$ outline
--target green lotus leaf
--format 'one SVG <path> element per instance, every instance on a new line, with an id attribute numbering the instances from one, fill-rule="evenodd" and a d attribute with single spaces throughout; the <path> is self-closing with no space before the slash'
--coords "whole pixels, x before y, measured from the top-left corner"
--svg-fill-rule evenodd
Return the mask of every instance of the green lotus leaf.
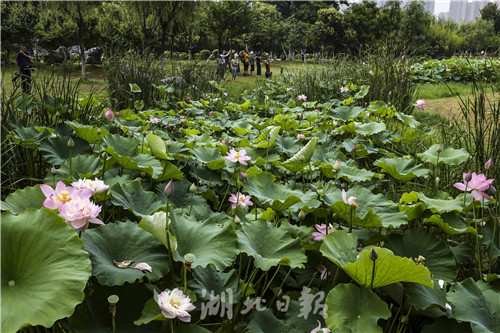
<path id="1" fill-rule="evenodd" d="M 67 145 L 69 137 L 59 137 L 55 138 L 51 137 L 46 139 L 39 145 L 39 149 L 42 153 L 43 156 L 49 164 L 54 165 L 61 165 L 65 160 L 69 159 L 70 155 L 74 158 L 78 155 L 83 154 L 88 154 L 92 153 L 91 148 L 87 142 L 79 138 L 73 138 L 75 145 L 71 150 Z"/>
<path id="2" fill-rule="evenodd" d="M 474 227 L 466 225 L 459 217 L 454 214 L 449 213 L 441 215 L 437 214 L 433 215 L 432 216 L 423 220 L 424 223 L 434 223 L 444 232 L 448 235 L 452 235 L 466 233 L 470 233 L 476 236 L 477 231 Z"/>
<path id="3" fill-rule="evenodd" d="M 308 163 L 312 156 L 318 140 L 318 137 L 313 137 L 305 146 L 292 157 L 281 164 L 283 166 L 292 172 L 296 172 L 301 170 L 304 164 Z"/>
<path id="4" fill-rule="evenodd" d="M 291 299 L 287 310 L 284 314 L 285 318 L 287 324 L 292 327 L 289 332 L 296 332 L 298 333 L 309 332 L 318 326 L 318 322 L 322 323 L 321 327 L 325 327 L 323 316 L 323 309 L 320 307 L 312 307 L 311 311 L 304 311 L 305 309 L 302 302 L 297 300 Z M 311 297 L 315 297 L 315 301 L 321 302 L 318 300 L 324 301 L 325 295 L 320 293 L 315 295 L 311 289 L 303 289 L 303 291 L 310 291 L 309 293 Z M 282 297 L 278 297 L 277 304 L 284 305 L 288 301 L 283 298 L 290 295 L 285 295 Z M 322 296 L 315 296 L 320 295 Z"/>
<path id="5" fill-rule="evenodd" d="M 355 123 L 354 122 L 356 134 L 357 133 L 361 135 L 370 135 L 374 134 L 379 133 L 385 130 L 386 128 L 385 124 L 380 122 L 369 122 L 367 123 Z"/>
<path id="6" fill-rule="evenodd" d="M 426 208 L 425 204 L 422 202 L 418 202 L 417 204 L 411 205 L 404 205 L 398 204 L 399 208 L 400 206 L 400 211 L 402 211 L 406 212 L 407 216 L 407 220 L 410 221 L 421 217 Z"/>
<path id="7" fill-rule="evenodd" d="M 339 266 L 342 267 L 349 263 L 356 262 L 358 253 L 357 250 L 357 237 L 352 233 L 348 233 L 342 230 L 338 230 L 328 234 L 327 236 L 323 238 L 323 243 L 321 246 L 320 250 L 323 255 Z"/>
<path id="8" fill-rule="evenodd" d="M 260 148 L 266 148 L 271 147 L 274 143 L 278 135 L 281 128 L 280 126 L 270 126 L 270 127 L 260 134 L 253 144 L 255 147 Z"/>
<path id="9" fill-rule="evenodd" d="M 6 213 L 1 214 L 1 276 L 1 307 L 2 317 L 1 328 L 2 332 L 14 332 L 27 325 L 39 325 L 51 327 L 56 320 L 69 316 L 73 313 L 75 306 L 84 300 L 84 289 L 91 272 L 91 265 L 88 254 L 84 249 L 83 243 L 72 228 L 67 225 L 63 219 L 54 212 L 42 208 L 37 210 L 33 209 L 28 209 L 17 215 Z"/>
<path id="10" fill-rule="evenodd" d="M 313 240 L 312 232 L 316 230 L 312 228 L 307 226 L 300 226 L 292 224 L 287 220 L 283 220 L 279 223 L 281 224 L 279 228 L 284 230 L 294 238 L 296 238 L 300 239 L 301 243 L 315 243 L 317 242 Z"/>
<path id="11" fill-rule="evenodd" d="M 327 294 L 325 305 L 325 321 L 329 329 L 336 332 L 346 328 L 350 332 L 383 332 L 382 328 L 376 325 L 379 319 L 387 319 L 391 316 L 391 312 L 388 308 L 387 304 L 369 289 L 362 286 L 359 287 L 352 284 L 339 284 Z"/>
<path id="12" fill-rule="evenodd" d="M 410 229 L 403 233 L 403 235 L 391 234 L 385 245 L 389 249 L 393 251 L 396 255 L 409 258 L 417 258 L 422 255 L 425 259 L 425 265 L 436 279 L 441 279 L 449 281 L 453 281 L 456 277 L 457 269 L 453 254 L 449 248 L 441 241 L 432 235 L 425 232 L 419 229 Z"/>
<path id="13" fill-rule="evenodd" d="M 147 301 L 142 311 L 141 317 L 135 321 L 134 322 L 135 325 L 140 326 L 146 324 L 148 324 L 153 321 L 158 320 L 162 321 L 166 321 L 168 320 L 163 314 L 157 302 L 153 297 Z"/>
<path id="14" fill-rule="evenodd" d="M 90 125 L 86 125 L 80 124 L 76 122 L 66 122 L 76 132 L 77 136 L 86 141 L 90 144 L 96 144 L 103 141 L 102 140 L 103 137 L 110 133 L 104 128 L 99 128 L 102 134 L 98 134 L 98 128 Z"/>
<path id="15" fill-rule="evenodd" d="M 295 211 L 293 210 L 298 211 L 303 210 L 307 212 L 313 212 L 316 208 L 320 207 L 322 203 L 318 200 L 318 194 L 311 190 L 306 191 L 301 197 L 301 201 L 297 203 L 290 207 L 290 210 Z"/>
<path id="16" fill-rule="evenodd" d="M 439 307 L 445 310 L 446 306 L 446 292 L 440 288 L 439 284 L 434 281 L 434 285 L 432 288 L 416 283 L 404 283 L 405 294 L 409 303 L 417 310 L 425 310 L 431 307 Z"/>
<path id="17" fill-rule="evenodd" d="M 153 272 L 147 272 L 148 278 L 152 281 L 158 280 L 170 271 L 168 253 L 164 245 L 148 232 L 138 227 L 136 223 L 129 221 L 125 222 L 112 223 L 100 227 L 87 230 L 82 236 L 85 245 L 85 249 L 90 253 L 90 258 L 92 262 L 92 275 L 96 277 L 99 283 L 106 286 L 120 286 L 126 283 L 133 283 L 137 280 L 143 278 L 145 273 L 134 268 L 135 264 L 140 263 L 148 263 L 151 267 Z M 120 268 L 115 265 L 114 261 L 119 262 L 128 260 L 135 260 L 128 268 Z"/>
<path id="18" fill-rule="evenodd" d="M 392 118 L 395 112 L 396 112 L 394 107 L 388 106 L 386 102 L 380 101 L 372 101 L 374 102 L 370 102 L 370 104 L 367 109 L 371 111 L 375 114 L 381 117 Z"/>
<path id="19" fill-rule="evenodd" d="M 301 148 L 299 144 L 297 139 L 285 136 L 286 137 L 278 136 L 276 139 L 276 151 L 282 154 L 285 154 L 289 156 L 294 154 L 298 152 Z"/>
<path id="20" fill-rule="evenodd" d="M 20 124 L 16 124 L 16 125 L 9 135 L 8 133 L 7 138 L 13 139 L 16 143 L 24 145 L 32 149 L 36 149 L 41 141 L 46 138 L 52 135 L 48 128 L 38 128 L 35 126 L 24 127 Z"/>
<path id="21" fill-rule="evenodd" d="M 210 301 L 214 297 L 218 297 L 225 303 L 235 304 L 240 300 L 242 291 L 241 286 L 238 281 L 238 274 L 235 268 L 226 273 L 218 272 L 213 266 L 209 265 L 205 268 L 197 268 L 193 270 L 193 279 L 189 283 L 189 288 L 197 293 L 197 298 L 206 301 Z M 221 299 L 222 295 L 224 295 L 225 299 Z"/>
<path id="22" fill-rule="evenodd" d="M 201 146 L 191 150 L 191 153 L 195 156 L 197 161 L 203 162 L 209 169 L 214 170 L 223 169 L 226 165 L 226 159 L 221 156 L 217 148 L 212 148 L 205 146 Z"/>
<path id="23" fill-rule="evenodd" d="M 129 83 L 130 89 L 131 92 L 134 93 L 138 93 L 142 92 L 141 88 L 135 83 Z"/>
<path id="24" fill-rule="evenodd" d="M 473 333 L 488 332 L 492 333 L 500 331 L 500 302 L 497 294 L 495 298 L 495 303 L 492 305 L 472 278 L 468 278 L 460 283 L 454 284 L 447 295 L 447 299 L 452 308 L 452 315 L 456 320 L 470 322 Z"/>
<path id="25" fill-rule="evenodd" d="M 164 207 L 164 204 L 160 201 L 155 193 L 148 191 L 146 191 L 142 188 L 140 180 L 134 180 L 136 181 L 125 183 L 117 183 L 110 188 L 112 194 L 111 203 L 125 208 L 131 211 L 136 215 L 142 217 L 150 215 Z"/>
<path id="26" fill-rule="evenodd" d="M 251 319 L 246 328 L 249 332 L 256 333 L 279 332 L 290 332 L 290 327 L 283 321 L 276 318 L 270 308 L 266 308 L 265 310 L 261 311 L 255 311 L 253 318 Z"/>
<path id="27" fill-rule="evenodd" d="M 365 110 L 361 107 L 353 106 L 342 106 L 335 108 L 331 114 L 332 118 L 336 120 L 340 120 L 346 123 L 349 119 L 353 119 L 357 117 L 360 113 L 364 111 Z"/>
<path id="28" fill-rule="evenodd" d="M 121 136 L 117 134 L 111 134 L 113 135 L 108 135 L 103 138 L 104 141 L 108 147 L 108 148 L 112 147 L 115 155 L 124 157 L 127 156 L 132 156 L 137 153 L 137 149 L 140 143 L 140 141 L 134 137 L 135 138 L 129 138 Z M 107 148 L 106 151 L 109 152 Z"/>
<path id="29" fill-rule="evenodd" d="M 450 333 L 472 333 L 469 322 L 463 322 L 459 323 L 452 318 L 440 317 L 435 320 L 433 324 L 429 325 L 423 325 L 421 333 L 439 333 L 443 332 Z"/>
<path id="30" fill-rule="evenodd" d="M 127 169 L 133 169 L 143 171 L 155 179 L 159 179 L 162 175 L 164 169 L 163 168 L 161 162 L 151 155 L 147 154 L 138 154 L 131 157 L 131 161 L 136 165 L 128 165 Z"/>
<path id="31" fill-rule="evenodd" d="M 63 162 L 60 168 L 56 169 L 56 173 L 53 177 L 50 171 L 43 181 L 47 184 L 54 185 L 53 182 L 63 181 L 67 180 L 72 181 L 78 179 L 84 179 L 82 178 L 92 179 L 101 175 L 103 166 L 102 160 L 95 154 L 91 154 L 89 155 L 79 155 L 71 159 L 71 170 L 72 176 L 70 179 L 70 163 L 69 159 Z M 114 162 L 108 161 L 106 163 L 106 169 L 112 166 Z"/>
<path id="32" fill-rule="evenodd" d="M 227 267 L 231 265 L 239 252 L 237 248 L 237 240 L 236 235 L 229 223 L 222 227 L 214 223 L 210 218 L 202 222 L 192 216 L 188 217 L 177 213 L 170 213 L 171 220 L 169 229 L 176 238 L 178 246 L 174 254 L 174 259 L 177 261 L 185 262 L 184 256 L 189 253 L 194 254 L 196 258 L 192 264 L 192 268 L 201 267 L 203 268 L 210 264 L 215 266 L 219 271 L 223 271 Z"/>
<path id="33" fill-rule="evenodd" d="M 381 159 L 374 162 L 375 165 L 381 168 L 383 172 L 389 173 L 393 178 L 404 181 L 408 181 L 416 177 L 424 177 L 428 176 L 428 172 L 429 170 L 420 165 L 417 165 L 413 159 L 406 159 L 398 157 Z"/>
<path id="34" fill-rule="evenodd" d="M 395 114 L 396 118 L 411 128 L 415 128 L 421 123 L 417 121 L 414 116 L 405 114 L 400 112 L 395 112 Z"/>
<path id="35" fill-rule="evenodd" d="M 345 178 L 350 182 L 362 182 L 371 180 L 374 177 L 379 178 L 379 175 L 371 171 L 367 170 L 363 168 L 358 168 L 349 166 L 343 163 L 341 163 L 341 168 L 339 172 L 338 171 L 338 176 L 341 177 Z"/>
<path id="36" fill-rule="evenodd" d="M 162 211 L 157 212 L 150 216 L 144 216 L 141 220 L 138 226 L 143 229 L 147 231 L 157 238 L 166 248 L 169 248 L 168 239 L 170 240 L 170 248 L 174 251 L 177 247 L 177 243 L 175 237 L 171 233 L 167 239 L 166 224 L 167 224 L 166 217 L 166 213 Z M 168 223 L 170 224 L 170 219 Z"/>
<path id="37" fill-rule="evenodd" d="M 166 147 L 164 141 L 159 136 L 149 133 L 148 133 L 146 137 L 150 149 L 152 154 L 157 158 L 166 160 L 170 159 L 167 153 Z"/>
<path id="38" fill-rule="evenodd" d="M 356 262 L 352 263 L 347 263 L 343 268 L 353 279 L 361 285 L 371 286 L 373 266 L 375 262 L 375 277 L 373 281 L 373 289 L 398 282 L 413 282 L 422 284 L 426 286 L 433 287 L 433 282 L 431 279 L 429 270 L 425 266 L 416 264 L 411 260 L 394 255 L 393 252 L 385 248 L 373 247 L 372 249 L 378 254 L 378 258 L 374 262 L 370 257 L 370 250 L 364 250 L 358 256 Z"/>
<path id="39" fill-rule="evenodd" d="M 254 221 L 242 225 L 240 230 L 237 231 L 238 237 L 238 247 L 240 251 L 254 258 L 254 265 L 264 271 L 268 271 L 270 268 L 279 264 L 292 267 L 292 269 L 297 268 L 303 268 L 307 258 L 304 250 L 300 244 L 300 240 L 291 238 L 287 232 L 281 229 L 276 228 L 270 222 Z"/>
<path id="40" fill-rule="evenodd" d="M 35 185 L 35 186 L 17 190 L 6 197 L 5 201 L 0 202 L 2 211 L 9 211 L 14 214 L 17 214 L 29 208 L 33 208 L 37 209 L 42 208 L 43 203 L 46 198 L 40 189 L 39 185 Z"/>
<path id="41" fill-rule="evenodd" d="M 274 181 L 275 177 L 269 173 L 266 172 L 258 174 L 246 178 L 244 186 L 248 193 L 259 200 L 263 204 L 269 204 L 274 211 L 282 211 L 301 201 L 300 197 L 303 195 L 301 191 L 295 191 L 290 189 L 284 185 L 280 184 L 275 184 Z"/>
<path id="42" fill-rule="evenodd" d="M 355 215 L 353 225 L 376 227 L 397 227 L 408 222 L 405 212 L 400 212 L 399 207 L 394 203 L 388 201 L 383 194 L 374 194 L 368 189 L 357 185 L 347 191 L 347 197 L 353 196 L 357 198 L 356 202 L 358 206 L 355 211 Z M 343 202 L 342 197 L 341 189 L 327 189 L 326 193 L 323 197 L 326 203 L 331 207 L 333 211 L 346 221 L 350 222 L 351 207 Z"/>
<path id="43" fill-rule="evenodd" d="M 422 192 L 418 192 L 419 200 L 425 203 L 427 208 L 431 210 L 434 213 L 441 213 L 439 214 L 455 211 L 460 213 L 463 209 L 463 198 L 458 197 L 454 199 L 445 200 L 439 199 L 434 199 L 426 197 Z"/>
<path id="44" fill-rule="evenodd" d="M 160 177 L 156 179 L 156 180 L 161 182 L 166 180 L 175 179 L 181 180 L 185 177 L 184 176 L 181 170 L 176 167 L 175 165 L 168 161 L 161 161 L 162 169 Z"/>
<path id="45" fill-rule="evenodd" d="M 453 148 L 446 145 L 442 145 L 442 152 L 438 153 L 439 144 L 435 144 L 426 151 L 422 153 L 417 155 L 422 161 L 430 163 L 436 166 L 438 162 L 443 164 L 450 165 L 458 165 L 468 160 L 470 156 L 466 150 L 462 148 L 457 150 Z"/>

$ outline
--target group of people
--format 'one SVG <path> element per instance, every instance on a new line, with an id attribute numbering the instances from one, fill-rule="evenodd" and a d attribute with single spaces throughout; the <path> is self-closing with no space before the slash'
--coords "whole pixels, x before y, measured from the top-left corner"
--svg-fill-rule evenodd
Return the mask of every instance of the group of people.
<path id="1" fill-rule="evenodd" d="M 256 75 L 261 75 L 261 62 L 262 58 L 261 51 L 254 52 L 245 50 L 241 55 L 241 61 L 240 56 L 236 51 L 233 56 L 230 52 L 224 51 L 218 54 L 217 59 L 217 75 L 219 80 L 222 80 L 228 64 L 229 62 L 232 75 L 232 80 L 235 81 L 237 76 L 240 71 L 240 63 L 243 63 L 243 69 L 244 67 L 243 76 L 253 75 L 256 68 Z M 263 62 L 266 66 L 266 71 L 265 76 L 270 78 L 271 74 L 270 67 L 271 60 L 265 55 Z"/>

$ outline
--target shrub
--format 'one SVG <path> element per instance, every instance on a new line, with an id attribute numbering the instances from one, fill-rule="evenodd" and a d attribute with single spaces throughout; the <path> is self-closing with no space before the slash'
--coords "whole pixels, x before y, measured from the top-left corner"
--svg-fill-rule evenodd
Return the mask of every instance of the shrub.
<path id="1" fill-rule="evenodd" d="M 186 52 L 182 52 L 179 54 L 179 58 L 183 60 L 187 60 L 188 58 L 188 54 Z"/>
<path id="2" fill-rule="evenodd" d="M 211 54 L 212 53 L 208 50 L 206 49 L 199 51 L 200 59 L 202 60 L 206 60 Z"/>

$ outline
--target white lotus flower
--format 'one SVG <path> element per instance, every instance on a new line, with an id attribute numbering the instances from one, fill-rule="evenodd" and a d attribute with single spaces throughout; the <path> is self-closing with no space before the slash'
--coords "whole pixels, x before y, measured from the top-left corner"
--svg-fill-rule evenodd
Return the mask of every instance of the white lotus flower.
<path id="1" fill-rule="evenodd" d="M 157 301 L 160 308 L 164 316 L 169 319 L 174 319 L 176 316 L 180 320 L 184 322 L 190 322 L 191 318 L 190 314 L 187 312 L 194 310 L 196 307 L 191 303 L 191 299 L 187 296 L 179 289 L 176 288 L 171 291 L 165 291 L 158 295 Z"/>

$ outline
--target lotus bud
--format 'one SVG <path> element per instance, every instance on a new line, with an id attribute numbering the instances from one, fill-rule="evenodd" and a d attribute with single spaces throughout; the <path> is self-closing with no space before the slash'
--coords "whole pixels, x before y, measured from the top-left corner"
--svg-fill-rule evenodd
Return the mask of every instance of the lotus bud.
<path id="1" fill-rule="evenodd" d="M 173 195 L 175 190 L 173 180 L 170 180 L 168 184 L 165 186 L 164 193 L 167 198 L 169 198 Z"/>
<path id="2" fill-rule="evenodd" d="M 352 153 L 355 153 L 357 149 L 357 144 L 355 144 L 357 143 L 353 144 L 352 148 L 351 152 L 352 150 Z"/>
<path id="3" fill-rule="evenodd" d="M 467 183 L 468 182 L 472 179 L 472 170 L 469 170 L 469 171 L 466 175 L 464 179 Z"/>
<path id="4" fill-rule="evenodd" d="M 240 223 L 241 222 L 240 218 L 236 215 L 235 214 L 234 221 L 236 223 Z"/>
<path id="5" fill-rule="evenodd" d="M 74 147 L 75 146 L 74 139 L 73 141 L 72 137 L 70 137 L 67 143 L 67 145 L 70 149 Z"/>
<path id="6" fill-rule="evenodd" d="M 372 247 L 372 249 L 370 253 L 370 259 L 373 261 L 377 260 L 378 256 L 378 255 L 374 249 Z"/>
<path id="7" fill-rule="evenodd" d="M 97 130 L 97 134 L 100 136 L 102 132 L 100 126 Z"/>
<path id="8" fill-rule="evenodd" d="M 245 180 L 246 176 L 247 175 L 240 170 L 238 176 L 239 180 L 242 182 Z"/>
<path id="9" fill-rule="evenodd" d="M 485 164 L 485 168 L 486 170 L 490 170 L 494 165 L 493 158 L 490 158 Z"/>
<path id="10" fill-rule="evenodd" d="M 50 171 L 53 176 L 56 175 L 57 170 L 56 169 L 54 166 L 52 166 Z"/>
<path id="11" fill-rule="evenodd" d="M 72 133 L 73 136 L 77 136 L 77 132 L 74 130 Z"/>
<path id="12" fill-rule="evenodd" d="M 101 157 L 102 159 L 107 160 L 108 158 L 108 154 L 105 152 L 104 151 L 101 155 Z"/>
<path id="13" fill-rule="evenodd" d="M 195 193 L 197 190 L 197 186 L 194 184 L 196 183 L 192 183 L 192 184 L 189 189 L 190 192 Z"/>
<path id="14" fill-rule="evenodd" d="M 317 192 L 317 189 L 315 185 L 311 184 L 309 184 L 310 189 L 315 192 Z"/>
<path id="15" fill-rule="evenodd" d="M 119 110 L 116 115 L 116 117 L 119 117 L 117 118 L 121 117 L 121 113 Z"/>
<path id="16" fill-rule="evenodd" d="M 195 262 L 196 258 L 195 254 L 191 253 L 188 253 L 184 255 L 184 260 L 187 262 L 185 263 L 191 264 Z"/>
<path id="17" fill-rule="evenodd" d="M 105 118 L 109 121 L 113 121 L 115 117 L 115 115 L 111 109 L 107 109 L 107 111 L 105 113 Z"/>
<path id="18" fill-rule="evenodd" d="M 134 133 L 132 130 L 129 135 L 130 138 L 133 138 L 134 137 Z"/>
<path id="19" fill-rule="evenodd" d="M 305 218 L 305 212 L 302 210 L 301 210 L 298 215 L 298 217 L 300 220 L 304 220 Z"/>
<path id="20" fill-rule="evenodd" d="M 497 193 L 496 187 L 495 189 L 494 185 L 490 184 L 490 185 L 487 191 L 489 193 L 487 194 L 494 195 Z"/>
<path id="21" fill-rule="evenodd" d="M 298 115 L 298 119 L 301 120 L 303 119 L 303 113 L 301 113 Z"/>
<path id="22" fill-rule="evenodd" d="M 114 306 L 118 303 L 119 299 L 119 296 L 115 295 L 112 295 L 107 298 L 107 299 L 110 306 Z"/>
<path id="23" fill-rule="evenodd" d="M 211 116 L 213 116 L 214 112 L 212 111 L 210 111 L 209 114 Z"/>
<path id="24" fill-rule="evenodd" d="M 442 152 L 443 148 L 442 144 L 439 144 L 437 148 L 437 152 L 438 154 Z"/>
<path id="25" fill-rule="evenodd" d="M 340 171 L 341 167 L 340 161 L 338 160 L 337 159 L 334 165 L 333 170 L 336 172 Z"/>
<path id="26" fill-rule="evenodd" d="M 302 154 L 300 154 L 299 159 L 301 162 L 305 162 L 305 156 Z"/>
<path id="27" fill-rule="evenodd" d="M 58 110 L 55 115 L 57 116 L 55 117 L 60 117 L 60 113 Z"/>

